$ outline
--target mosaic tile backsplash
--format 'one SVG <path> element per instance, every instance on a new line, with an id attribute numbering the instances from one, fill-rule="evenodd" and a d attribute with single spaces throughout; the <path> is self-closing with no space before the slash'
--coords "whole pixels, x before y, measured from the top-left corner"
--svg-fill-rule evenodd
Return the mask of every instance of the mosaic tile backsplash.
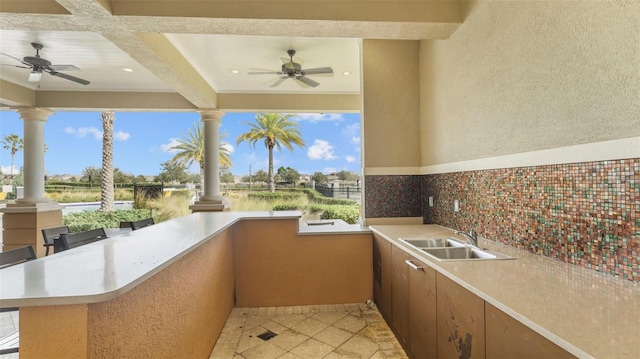
<path id="1" fill-rule="evenodd" d="M 415 175 L 400 175 L 396 176 L 365 176 L 365 218 L 392 217 L 422 217 L 421 200 L 421 176 Z"/>
<path id="2" fill-rule="evenodd" d="M 532 252 L 624 278 L 640 283 L 640 158 L 623 160 L 589 162 L 573 164 L 553 165 L 426 175 L 422 177 L 422 210 L 424 223 L 434 223 L 462 230 L 476 229 L 481 236 Z M 455 213 L 453 209 L 456 198 L 460 204 L 460 211 Z M 434 207 L 428 207 L 428 196 L 434 196 Z"/>

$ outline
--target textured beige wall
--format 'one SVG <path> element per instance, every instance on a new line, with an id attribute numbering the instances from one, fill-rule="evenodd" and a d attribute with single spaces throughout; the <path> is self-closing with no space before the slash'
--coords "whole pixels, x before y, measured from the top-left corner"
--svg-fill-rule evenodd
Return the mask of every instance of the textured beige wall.
<path id="1" fill-rule="evenodd" d="M 464 24 L 447 40 L 425 40 L 420 43 L 421 164 L 424 166 L 632 137 L 640 135 L 640 1 L 554 1 L 479 1 L 468 8 Z"/>
<path id="2" fill-rule="evenodd" d="M 256 307 L 317 304 L 331 304 L 364 302 L 373 296 L 372 247 L 372 234 L 324 235 L 297 235 L 299 223 L 297 219 L 277 220 L 246 220 L 234 226 L 233 231 L 235 260 L 234 265 L 236 307 Z"/>
<path id="3" fill-rule="evenodd" d="M 419 98 L 418 53 L 419 45 L 418 41 L 364 40 L 362 52 L 363 64 L 362 71 L 363 87 L 362 96 L 364 167 L 395 167 L 420 166 L 419 132 L 415 129 L 419 127 Z"/>
<path id="4" fill-rule="evenodd" d="M 206 358 L 210 353 L 233 306 L 233 246 L 228 229 L 202 245 L 144 282 L 131 291 L 113 300 L 89 305 L 88 322 L 89 358 Z"/>

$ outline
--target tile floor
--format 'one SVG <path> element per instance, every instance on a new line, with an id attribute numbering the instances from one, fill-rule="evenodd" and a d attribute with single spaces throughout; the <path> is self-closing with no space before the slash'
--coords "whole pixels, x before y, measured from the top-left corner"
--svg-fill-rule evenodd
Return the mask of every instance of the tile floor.
<path id="1" fill-rule="evenodd" d="M 0 339 L 18 329 L 19 319 L 19 315 L 17 311 L 13 311 L 9 312 L 0 312 Z M 20 355 L 17 353 L 9 353 L 11 354 L 0 355 L 0 359 L 17 359 Z"/>
<path id="2" fill-rule="evenodd" d="M 377 359 L 388 358 L 398 359 L 407 357 L 391 330 L 375 307 L 370 307 L 365 304 L 343 304 L 339 305 L 324 305 L 248 308 L 234 308 L 209 358 L 214 359 L 307 359 L 322 358 L 326 359 L 355 358 Z M 274 336 L 267 340 L 259 338 L 265 334 Z"/>

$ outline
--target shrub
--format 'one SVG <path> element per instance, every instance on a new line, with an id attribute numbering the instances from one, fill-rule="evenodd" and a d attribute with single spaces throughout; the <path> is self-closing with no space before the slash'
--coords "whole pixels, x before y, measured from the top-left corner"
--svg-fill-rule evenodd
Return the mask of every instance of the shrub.
<path id="1" fill-rule="evenodd" d="M 298 203 L 281 203 L 273 206 L 272 210 L 275 211 L 281 211 L 298 210 L 302 210 L 304 206 Z"/>
<path id="2" fill-rule="evenodd" d="M 359 206 L 355 205 L 320 205 L 316 204 L 308 207 L 309 211 L 312 213 L 317 213 L 322 212 L 321 219 L 340 219 L 350 224 L 354 224 L 358 223 L 359 215 Z"/>
<path id="3" fill-rule="evenodd" d="M 252 192 L 248 194 L 248 198 L 253 199 L 267 201 L 283 201 L 296 200 L 300 198 L 300 195 L 297 193 L 286 192 L 282 191 L 276 192 L 271 192 L 265 191 L 263 192 Z"/>
<path id="4" fill-rule="evenodd" d="M 154 219 L 157 223 L 180 217 L 191 213 L 189 206 L 191 203 L 191 198 L 183 195 L 172 195 L 169 197 L 163 197 L 155 199 L 147 199 L 144 204 L 148 208 L 153 209 Z"/>
<path id="5" fill-rule="evenodd" d="M 118 228 L 121 221 L 135 221 L 150 217 L 150 211 L 145 209 L 133 209 L 131 210 L 119 210 L 107 212 L 91 211 L 87 211 L 71 213 L 63 216 L 63 224 L 69 227 L 71 232 L 79 232 L 99 228 Z"/>

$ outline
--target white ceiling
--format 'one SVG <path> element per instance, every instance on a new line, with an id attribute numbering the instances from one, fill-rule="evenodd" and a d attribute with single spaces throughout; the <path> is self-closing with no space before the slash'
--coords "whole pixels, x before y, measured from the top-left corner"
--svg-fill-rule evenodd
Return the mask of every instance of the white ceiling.
<path id="1" fill-rule="evenodd" d="M 336 94 L 342 93 L 357 94 L 360 88 L 360 76 L 359 41 L 355 39 L 254 36 L 194 34 L 165 34 L 168 39 L 215 91 L 221 93 L 313 93 Z M 60 78 L 44 74 L 41 81 L 37 83 L 27 81 L 30 70 L 11 66 L 0 66 L 0 77 L 9 81 L 34 90 L 60 91 L 64 90 L 103 91 L 172 91 L 171 87 L 162 81 L 126 53 L 99 34 L 91 32 L 79 32 L 0 30 L 0 51 L 15 57 L 34 56 L 35 52 L 30 43 L 35 41 L 44 45 L 39 55 L 56 65 L 69 64 L 77 66 L 82 71 L 67 74 L 91 81 L 91 85 L 85 86 Z M 256 69 L 278 71 L 282 64 L 281 57 L 287 57 L 287 49 L 296 49 L 295 61 L 301 63 L 302 68 L 333 67 L 335 75 L 331 77 L 308 75 L 321 84 L 317 87 L 303 89 L 292 80 L 287 80 L 274 89 L 270 87 L 277 75 L 247 75 L 248 71 Z M 6 56 L 1 56 L 0 63 L 6 65 L 21 65 L 16 60 Z M 232 69 L 240 70 L 240 74 L 231 74 Z M 122 68 L 131 68 L 134 72 L 125 72 Z M 351 72 L 349 76 L 342 75 L 346 71 Z"/>
<path id="2" fill-rule="evenodd" d="M 8 56 L 0 55 L 0 74 L 0 108 L 23 106 L 73 109 L 106 108 L 192 110 L 202 108 L 293 110 L 358 110 L 361 85 L 361 41 L 372 39 L 412 40 L 448 38 L 462 22 L 465 6 L 458 0 L 344 0 L 340 1 L 306 0 L 273 1 L 269 0 L 153 0 L 138 1 L 116 0 L 2 0 L 0 11 L 0 51 L 19 59 L 36 54 L 30 42 L 40 42 L 44 47 L 40 55 L 55 65 L 73 65 L 81 70 L 66 73 L 92 82 L 86 86 L 47 74 L 37 83 L 28 82 L 29 69 L 14 67 L 21 62 Z M 307 75 L 321 84 L 317 87 L 300 87 L 297 81 L 288 79 L 275 88 L 270 87 L 277 79 L 277 75 L 248 75 L 250 70 L 279 71 L 289 48 L 298 51 L 294 59 L 304 68 L 333 67 L 334 76 Z M 134 72 L 125 72 L 122 68 L 130 68 Z M 298 100 L 291 101 L 290 93 Z"/>

